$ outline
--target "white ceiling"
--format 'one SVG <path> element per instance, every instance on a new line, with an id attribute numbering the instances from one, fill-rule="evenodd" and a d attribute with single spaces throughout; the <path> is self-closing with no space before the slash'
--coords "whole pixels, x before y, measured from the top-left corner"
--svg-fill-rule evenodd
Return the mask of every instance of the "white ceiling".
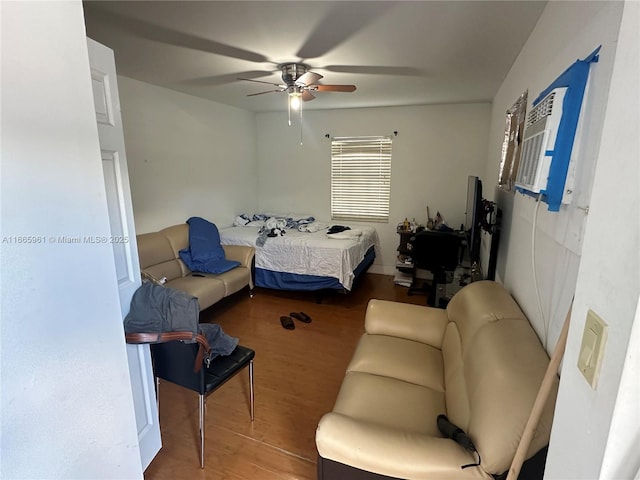
<path id="1" fill-rule="evenodd" d="M 537 21 L 546 3 L 539 1 L 475 1 L 173 1 L 89 1 L 84 4 L 88 36 L 114 49 L 118 74 L 251 111 L 286 110 L 285 93 L 271 93 L 250 97 L 246 95 L 276 88 L 264 84 L 236 80 L 241 77 L 282 84 L 279 63 L 303 62 L 325 77 L 317 83 L 334 84 L 356 84 L 357 90 L 353 93 L 317 92 L 315 100 L 304 104 L 305 109 L 349 108 L 491 101 Z"/>

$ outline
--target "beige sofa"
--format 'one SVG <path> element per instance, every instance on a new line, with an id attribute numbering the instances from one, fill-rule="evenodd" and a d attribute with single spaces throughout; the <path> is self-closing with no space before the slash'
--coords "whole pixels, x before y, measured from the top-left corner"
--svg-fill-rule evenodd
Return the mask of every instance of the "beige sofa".
<path id="1" fill-rule="evenodd" d="M 347 480 L 351 478 L 438 479 L 490 478 L 508 471 L 550 359 L 524 314 L 506 290 L 496 282 L 482 281 L 467 285 L 453 297 L 446 310 L 372 299 L 366 311 L 365 330 L 349 365 L 332 412 L 323 416 L 317 428 L 318 478 Z M 476 456 L 439 432 L 436 419 L 439 414 L 444 414 L 470 437 L 482 459 L 480 467 L 460 468 L 476 461 Z M 527 459 L 548 444 L 558 383 L 556 376 L 551 394 L 528 452 Z"/>
<path id="2" fill-rule="evenodd" d="M 221 274 L 199 274 L 195 277 L 181 259 L 178 252 L 189 246 L 189 227 L 186 223 L 172 226 L 156 232 L 137 235 L 137 240 L 139 259 L 142 274 L 157 280 L 166 277 L 166 286 L 188 293 L 198 298 L 200 309 L 203 310 L 224 298 L 248 286 L 251 295 L 253 291 L 253 263 L 255 248 L 248 246 L 223 245 L 226 259 L 239 261 L 241 265 Z"/>

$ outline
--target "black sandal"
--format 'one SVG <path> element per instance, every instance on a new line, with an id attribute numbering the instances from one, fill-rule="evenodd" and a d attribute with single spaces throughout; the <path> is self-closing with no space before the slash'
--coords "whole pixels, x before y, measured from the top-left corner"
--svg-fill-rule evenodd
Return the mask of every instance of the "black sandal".
<path id="1" fill-rule="evenodd" d="M 290 313 L 290 316 L 304 323 L 311 323 L 312 320 L 310 316 L 303 312 L 294 312 Z"/>
<path id="2" fill-rule="evenodd" d="M 294 323 L 290 317 L 286 316 L 280 316 L 280 321 L 282 325 L 285 329 L 291 330 L 295 329 L 295 327 Z"/>

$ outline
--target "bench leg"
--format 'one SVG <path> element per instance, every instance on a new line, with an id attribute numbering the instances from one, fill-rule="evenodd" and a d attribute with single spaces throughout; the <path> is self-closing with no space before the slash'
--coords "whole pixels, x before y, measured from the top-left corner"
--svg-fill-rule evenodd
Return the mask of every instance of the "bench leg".
<path id="1" fill-rule="evenodd" d="M 200 440 L 201 446 L 200 451 L 200 463 L 201 469 L 204 469 L 205 441 L 205 430 L 204 432 L 205 424 L 205 397 L 202 393 L 199 396 L 199 418 Z"/>
<path id="2" fill-rule="evenodd" d="M 251 360 L 249 364 L 250 389 L 250 410 L 251 420 L 253 423 L 254 419 L 254 377 L 253 364 L 253 360 Z"/>

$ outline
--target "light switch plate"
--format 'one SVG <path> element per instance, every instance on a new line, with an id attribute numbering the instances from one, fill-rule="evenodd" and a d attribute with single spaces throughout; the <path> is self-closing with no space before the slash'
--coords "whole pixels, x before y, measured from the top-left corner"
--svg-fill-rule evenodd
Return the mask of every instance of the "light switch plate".
<path id="1" fill-rule="evenodd" d="M 578 358 L 578 367 L 592 388 L 596 388 L 597 383 L 604 354 L 604 349 L 607 338 L 608 330 L 608 326 L 596 313 L 589 309 L 587 315 L 580 351 Z"/>

